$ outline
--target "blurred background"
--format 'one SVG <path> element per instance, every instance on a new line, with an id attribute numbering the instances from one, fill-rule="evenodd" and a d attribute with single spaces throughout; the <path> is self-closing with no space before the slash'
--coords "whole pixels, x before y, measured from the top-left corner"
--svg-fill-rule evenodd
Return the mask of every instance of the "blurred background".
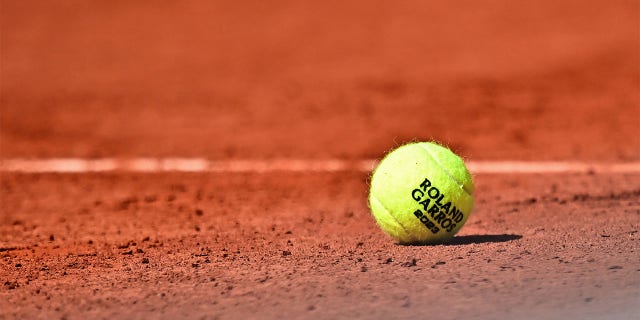
<path id="1" fill-rule="evenodd" d="M 550 1 L 516 2 L 503 0 L 481 1 L 185 1 L 165 2 L 129 1 L 0 1 L 0 158 L 66 157 L 201 156 L 212 158 L 374 158 L 405 141 L 433 139 L 446 143 L 459 153 L 475 159 L 506 159 L 627 161 L 640 159 L 640 140 L 637 131 L 640 121 L 640 9 L 638 1 Z"/>

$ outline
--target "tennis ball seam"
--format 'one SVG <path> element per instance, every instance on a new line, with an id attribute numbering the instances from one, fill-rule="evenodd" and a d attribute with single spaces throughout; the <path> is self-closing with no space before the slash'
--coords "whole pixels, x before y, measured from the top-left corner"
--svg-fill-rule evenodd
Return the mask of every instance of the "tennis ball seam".
<path id="1" fill-rule="evenodd" d="M 380 207 L 398 224 L 407 235 L 411 238 L 411 242 L 415 242 L 418 238 L 413 235 L 393 214 L 391 210 L 389 210 L 374 194 L 370 194 L 370 198 L 378 203 Z"/>
<path id="2" fill-rule="evenodd" d="M 465 189 L 464 185 L 449 172 L 446 168 L 446 166 L 442 165 L 437 157 L 435 157 L 431 151 L 427 146 L 423 144 L 419 144 L 427 153 L 434 161 L 444 173 L 456 183 L 467 195 L 471 196 L 471 193 L 467 190 Z"/>

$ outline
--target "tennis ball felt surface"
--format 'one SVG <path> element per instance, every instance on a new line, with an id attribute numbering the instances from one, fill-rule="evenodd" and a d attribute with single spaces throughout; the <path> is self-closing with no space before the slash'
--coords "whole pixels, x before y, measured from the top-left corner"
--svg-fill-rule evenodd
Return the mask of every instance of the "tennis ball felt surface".
<path id="1" fill-rule="evenodd" d="M 473 200 L 474 185 L 471 176 L 462 159 L 447 148 L 432 142 L 418 142 L 401 146 L 388 154 L 373 172 L 369 197 L 369 205 L 379 227 L 401 244 L 426 243 L 437 243 L 451 238 L 460 230 L 468 218 L 473 208 Z"/>

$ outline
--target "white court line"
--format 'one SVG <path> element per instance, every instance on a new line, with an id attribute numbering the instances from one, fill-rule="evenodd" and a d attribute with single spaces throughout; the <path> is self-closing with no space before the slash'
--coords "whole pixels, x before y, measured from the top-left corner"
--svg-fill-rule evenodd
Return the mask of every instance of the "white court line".
<path id="1" fill-rule="evenodd" d="M 109 158 L 93 159 L 71 158 L 53 158 L 49 159 L 0 159 L 0 172 L 47 173 L 135 172 L 144 173 L 178 172 L 213 173 L 259 173 L 282 172 L 371 172 L 377 163 L 377 160 L 303 159 L 229 160 L 211 160 L 203 158 Z M 468 161 L 467 165 L 472 173 L 479 174 L 493 173 L 498 174 L 537 173 L 640 173 L 640 162 L 599 163 L 595 162 L 561 161 Z"/>

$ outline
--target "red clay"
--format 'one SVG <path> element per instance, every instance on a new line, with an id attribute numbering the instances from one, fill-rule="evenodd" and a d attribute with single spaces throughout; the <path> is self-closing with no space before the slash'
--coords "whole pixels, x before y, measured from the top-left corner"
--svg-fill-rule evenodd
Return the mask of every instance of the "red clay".
<path id="1" fill-rule="evenodd" d="M 372 1 L 245 3 L 231 1 L 162 3 L 101 1 L 88 2 L 0 1 L 0 158 L 190 156 L 217 159 L 324 158 L 373 159 L 405 141 L 437 139 L 467 158 L 478 160 L 578 160 L 617 162 L 640 161 L 640 5 L 638 1 L 536 1 L 529 4 L 498 1 L 401 2 Z M 214 319 L 275 318 L 627 319 L 640 317 L 639 227 L 640 223 L 640 176 L 636 174 L 477 175 L 477 208 L 458 237 L 446 246 L 398 246 L 378 230 L 366 206 L 367 174 L 345 172 L 317 174 L 0 174 L 0 318 L 209 318 Z"/>
<path id="2" fill-rule="evenodd" d="M 477 176 L 477 209 L 451 245 L 425 246 L 399 246 L 378 229 L 366 206 L 367 178 L 364 174 L 340 174 L 190 175 L 2 175 L 3 206 L 0 212 L 1 262 L 0 310 L 8 318 L 112 318 L 127 317 L 232 319 L 237 318 L 421 318 L 428 314 L 443 319 L 495 319 L 499 318 L 554 319 L 573 317 L 584 319 L 628 319 L 637 313 L 640 283 L 638 255 L 640 204 L 640 176 L 561 175 Z"/>

